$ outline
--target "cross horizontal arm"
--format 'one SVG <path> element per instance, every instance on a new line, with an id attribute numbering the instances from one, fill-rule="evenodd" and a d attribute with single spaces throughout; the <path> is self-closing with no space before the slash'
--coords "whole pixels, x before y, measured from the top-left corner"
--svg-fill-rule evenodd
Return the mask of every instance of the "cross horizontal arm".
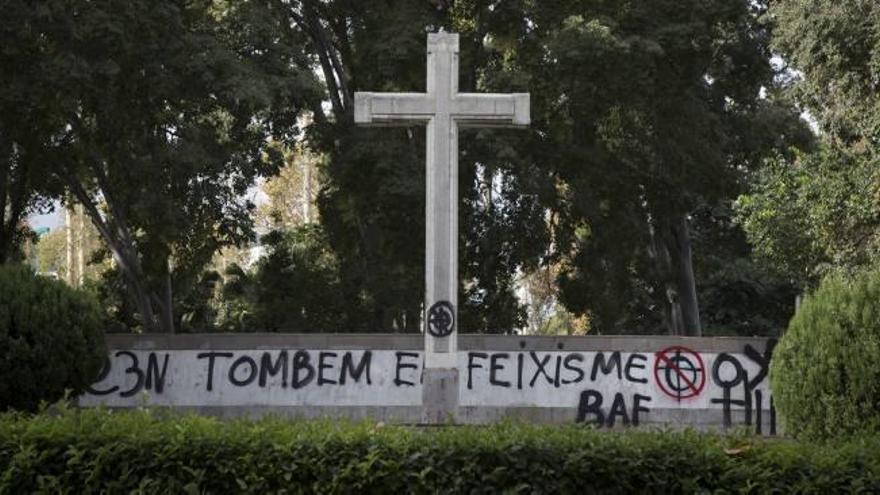
<path id="1" fill-rule="evenodd" d="M 416 123 L 425 123 L 435 114 L 436 105 L 433 96 L 423 93 L 391 93 L 355 92 L 355 106 L 354 119 L 357 124 L 381 124 L 396 123 L 405 124 L 409 122 Z"/>
<path id="2" fill-rule="evenodd" d="M 451 112 L 456 121 L 463 125 L 495 126 L 525 127 L 530 124 L 530 102 L 528 93 L 498 94 L 468 93 L 458 93 L 452 100 Z"/>

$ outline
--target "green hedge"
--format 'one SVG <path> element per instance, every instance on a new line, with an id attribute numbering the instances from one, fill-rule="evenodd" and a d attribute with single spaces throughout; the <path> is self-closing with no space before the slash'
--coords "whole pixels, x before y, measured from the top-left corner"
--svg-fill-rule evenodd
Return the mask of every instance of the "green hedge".
<path id="1" fill-rule="evenodd" d="M 227 493 L 232 492 L 271 493 L 469 493 L 570 493 L 695 492 L 708 491 L 767 493 L 772 491 L 821 493 L 880 490 L 880 440 L 873 438 L 821 445 L 741 437 L 725 437 L 692 433 L 602 432 L 575 426 L 542 427 L 508 424 L 485 427 L 408 428 L 331 422 L 268 420 L 227 422 L 197 417 L 162 417 L 148 411 L 120 412 L 89 410 L 32 416 L 16 415 L 0 416 L 0 493 L 67 492 Z"/>

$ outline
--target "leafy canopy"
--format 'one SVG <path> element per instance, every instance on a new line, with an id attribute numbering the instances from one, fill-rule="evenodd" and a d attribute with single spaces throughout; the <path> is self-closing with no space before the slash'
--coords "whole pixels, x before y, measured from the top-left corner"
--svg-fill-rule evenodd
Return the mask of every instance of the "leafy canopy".
<path id="1" fill-rule="evenodd" d="M 296 116 L 319 97 L 318 84 L 295 33 L 287 29 L 274 3 L 251 2 L 233 5 L 176 1 L 117 1 L 106 3 L 57 1 L 44 4 L 34 18 L 34 35 L 44 38 L 48 47 L 37 62 L 44 68 L 41 83 L 54 88 L 61 118 L 57 143 L 50 146 L 57 162 L 55 169 L 77 202 L 83 204 L 115 259 L 126 290 L 145 330 L 173 331 L 175 295 L 185 296 L 215 252 L 224 245 L 243 243 L 253 238 L 250 202 L 242 198 L 256 177 L 275 173 L 281 162 L 281 154 L 267 144 L 272 140 L 290 144 L 297 133 Z"/>

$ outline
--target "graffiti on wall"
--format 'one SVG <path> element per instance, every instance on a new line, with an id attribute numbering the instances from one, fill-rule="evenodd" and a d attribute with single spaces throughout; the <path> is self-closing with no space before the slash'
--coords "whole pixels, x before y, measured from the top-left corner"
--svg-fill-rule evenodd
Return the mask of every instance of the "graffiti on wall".
<path id="1" fill-rule="evenodd" d="M 652 413 L 663 410 L 667 418 L 678 413 L 681 422 L 687 422 L 696 413 L 711 412 L 724 427 L 745 425 L 762 434 L 776 434 L 776 414 L 767 376 L 775 341 L 769 339 L 762 350 L 747 344 L 740 353 L 698 352 L 683 346 L 671 346 L 649 352 L 595 351 L 459 351 L 459 396 L 460 406 L 506 408 L 529 407 L 569 408 L 575 411 L 576 421 L 606 427 L 637 425 L 652 421 Z M 142 403 L 177 406 L 420 406 L 423 356 L 419 351 L 371 350 L 287 350 L 161 351 L 113 350 L 98 380 L 80 400 L 83 405 L 134 406 Z"/>
<path id="2" fill-rule="evenodd" d="M 758 368 L 753 372 L 744 364 L 740 355 L 721 353 L 715 359 L 712 369 L 712 380 L 721 391 L 721 397 L 715 397 L 711 399 L 712 404 L 720 404 L 723 411 L 723 423 L 726 428 L 732 426 L 732 411 L 735 407 L 742 408 L 744 415 L 743 424 L 750 427 L 754 424 L 756 433 L 763 435 L 765 422 L 765 396 L 766 398 L 768 435 L 776 435 L 776 412 L 772 397 L 766 384 L 772 354 L 777 342 L 774 338 L 768 341 L 763 352 L 746 343 L 744 349 L 744 358 Z"/>

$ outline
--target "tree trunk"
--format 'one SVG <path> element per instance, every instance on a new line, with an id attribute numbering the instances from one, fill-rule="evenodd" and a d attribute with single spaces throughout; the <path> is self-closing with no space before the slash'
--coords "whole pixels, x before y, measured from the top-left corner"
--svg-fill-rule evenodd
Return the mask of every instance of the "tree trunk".
<path id="1" fill-rule="evenodd" d="M 139 281 L 135 281 L 130 274 L 130 271 L 123 268 L 124 264 L 117 259 L 118 265 L 125 275 L 126 286 L 139 311 L 139 318 L 144 329 L 144 333 L 162 333 L 162 330 L 157 323 L 153 308 L 148 294 Z"/>
<path id="2" fill-rule="evenodd" d="M 14 233 L 7 230 L 6 226 L 8 221 L 7 214 L 8 213 L 7 202 L 9 187 L 9 179 L 12 162 L 10 157 L 12 150 L 7 142 L 0 133 L 0 264 L 5 263 L 12 250 L 13 237 Z"/>
<path id="3" fill-rule="evenodd" d="M 83 209 L 81 205 L 77 205 L 76 211 L 77 223 L 77 241 L 76 245 L 77 251 L 77 287 L 81 287 L 84 285 L 85 269 L 85 222 Z"/>
<path id="4" fill-rule="evenodd" d="M 312 195 L 311 172 L 311 160 L 308 159 L 303 160 L 304 172 L 304 187 L 303 210 L 304 224 L 312 224 L 312 216 L 311 212 L 312 206 Z"/>
<path id="5" fill-rule="evenodd" d="M 145 333 L 155 333 L 166 330 L 157 320 L 157 314 L 151 301 L 151 295 L 147 289 L 139 258 L 130 236 L 125 229 L 111 218 L 106 219 L 102 216 L 95 203 L 75 175 L 65 168 L 60 166 L 60 176 L 68 186 L 69 190 L 79 202 L 109 249 L 116 264 L 122 275 L 130 297 L 136 306 Z M 105 200 L 110 200 L 105 195 Z"/>
<path id="6" fill-rule="evenodd" d="M 161 305 L 160 306 L 161 310 L 163 333 L 175 334 L 175 326 L 173 312 L 173 293 L 171 269 L 169 264 L 165 277 L 163 292 L 164 297 Z"/>
<path id="7" fill-rule="evenodd" d="M 72 205 L 65 205 L 65 238 L 66 242 L 65 246 L 66 250 L 66 267 L 65 280 L 68 285 L 73 286 L 74 282 L 73 251 L 73 220 L 71 211 Z"/>
<path id="8" fill-rule="evenodd" d="M 150 299 L 150 294 L 145 286 L 137 254 L 133 254 L 115 239 L 106 237 L 102 233 L 102 236 L 109 247 L 115 261 L 124 278 L 126 287 L 138 310 L 140 319 L 145 333 L 160 333 L 164 331 L 157 320 L 157 316 Z"/>
<path id="9" fill-rule="evenodd" d="M 670 251 L 673 255 L 673 263 L 679 294 L 679 299 L 686 335 L 693 336 L 702 336 L 702 331 L 694 272 L 693 268 L 692 247 L 687 216 L 683 214 L 672 220 L 671 226 Z"/>
<path id="10" fill-rule="evenodd" d="M 651 239 L 651 255 L 654 261 L 656 273 L 664 288 L 664 323 L 670 335 L 689 336 L 701 336 L 702 332 L 692 260 L 692 251 L 686 214 L 675 214 L 671 218 L 665 217 L 654 219 L 650 227 Z"/>
<path id="11" fill-rule="evenodd" d="M 5 263 L 16 255 L 16 244 L 19 240 L 19 223 L 26 212 L 28 204 L 33 193 L 30 189 L 28 163 L 19 156 L 15 159 L 13 155 L 20 154 L 16 145 L 0 133 L 0 264 Z"/>

